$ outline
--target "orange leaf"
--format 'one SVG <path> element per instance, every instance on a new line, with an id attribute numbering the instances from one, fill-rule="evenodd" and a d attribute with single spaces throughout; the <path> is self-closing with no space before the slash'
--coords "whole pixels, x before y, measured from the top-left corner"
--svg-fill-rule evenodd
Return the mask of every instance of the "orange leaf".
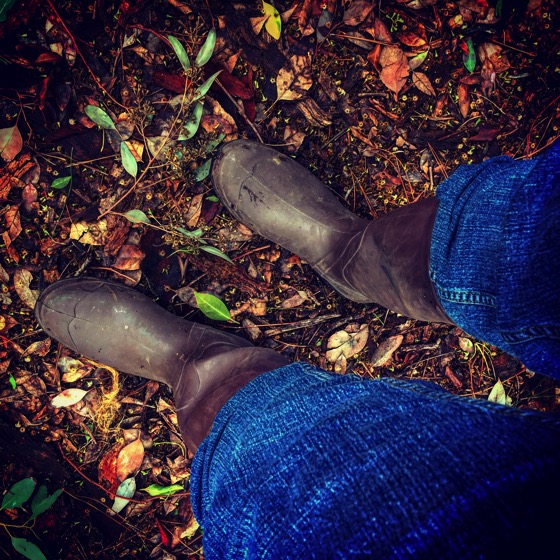
<path id="1" fill-rule="evenodd" d="M 464 119 L 468 116 L 470 109 L 470 103 L 469 86 L 463 83 L 459 83 L 458 90 L 458 95 L 459 109 Z"/>
<path id="2" fill-rule="evenodd" d="M 415 86 L 422 92 L 426 94 L 435 97 L 436 93 L 427 75 L 422 72 L 412 72 L 412 81 Z"/>
<path id="3" fill-rule="evenodd" d="M 392 45 L 383 46 L 380 57 L 379 62 L 382 68 L 380 78 L 386 87 L 397 94 L 405 84 L 409 75 L 409 68 L 407 59 L 404 53 L 399 47 Z"/>
<path id="4" fill-rule="evenodd" d="M 118 455 L 117 462 L 117 477 L 120 483 L 121 482 L 138 471 L 142 464 L 144 457 L 144 448 L 140 439 L 136 439 L 122 449 Z"/>

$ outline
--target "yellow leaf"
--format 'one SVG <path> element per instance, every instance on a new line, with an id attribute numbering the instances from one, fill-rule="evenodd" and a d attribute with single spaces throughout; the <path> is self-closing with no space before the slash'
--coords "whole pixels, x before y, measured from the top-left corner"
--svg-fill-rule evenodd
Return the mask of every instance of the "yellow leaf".
<path id="1" fill-rule="evenodd" d="M 268 3 L 263 1 L 263 9 L 265 14 L 268 18 L 265 24 L 265 27 L 267 31 L 274 39 L 278 40 L 281 35 L 281 28 L 282 24 L 279 12 L 278 12 L 274 6 Z"/>

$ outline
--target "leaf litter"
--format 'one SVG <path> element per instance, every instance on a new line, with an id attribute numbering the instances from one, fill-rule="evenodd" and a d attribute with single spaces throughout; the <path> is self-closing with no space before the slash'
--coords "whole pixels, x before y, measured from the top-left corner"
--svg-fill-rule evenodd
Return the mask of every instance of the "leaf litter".
<path id="1" fill-rule="evenodd" d="M 434 194 L 436 186 L 461 165 L 504 153 L 520 159 L 542 152 L 558 135 L 556 76 L 550 57 L 558 40 L 559 7 L 552 1 L 534 0 L 521 10 L 497 12 L 492 3 L 470 0 L 443 3 L 389 2 L 296 0 L 264 5 L 265 13 L 257 18 L 239 2 L 226 12 L 210 14 L 201 2 L 170 0 L 163 3 L 170 25 L 158 19 L 156 3 L 112 3 L 103 12 L 75 5 L 37 11 L 31 21 L 16 2 L 11 9 L 15 17 L 0 26 L 0 35 L 9 36 L 13 49 L 1 54 L 9 71 L 0 120 L 0 221 L 4 250 L 0 258 L 0 370 L 3 378 L 2 399 L 13 422 L 48 439 L 71 474 L 77 496 L 83 481 L 93 480 L 108 492 L 101 496 L 111 505 L 121 483 L 128 483 L 123 495 L 122 523 L 109 549 L 91 535 L 88 545 L 97 558 L 127 556 L 151 541 L 153 558 L 168 555 L 202 558 L 200 534 L 179 480 L 187 479 L 192 457 L 180 439 L 171 394 L 164 385 L 115 374 L 62 350 L 38 329 L 32 313 L 39 291 L 59 278 L 87 274 L 126 282 L 177 313 L 229 328 L 257 342 L 328 369 L 370 377 L 394 376 L 435 381 L 456 394 L 541 410 L 559 410 L 554 383 L 531 373 L 511 357 L 453 327 L 412 321 L 373 305 L 362 306 L 347 301 L 321 282 L 304 262 L 240 225 L 224 211 L 211 189 L 209 175 L 216 146 L 241 136 L 270 143 L 313 170 L 356 214 L 372 220 L 400 205 Z M 68 536 L 67 557 L 77 557 L 81 549 L 70 524 L 60 519 L 60 532 Z M 173 488 L 172 501 L 134 488 Z M 196 293 L 200 296 L 212 320 L 197 310 Z M 81 524 L 98 523 L 82 511 Z M 81 21 L 94 22 L 86 37 Z M 119 65 L 105 56 L 103 51 L 117 54 Z M 126 430 L 138 430 L 131 441 Z"/>

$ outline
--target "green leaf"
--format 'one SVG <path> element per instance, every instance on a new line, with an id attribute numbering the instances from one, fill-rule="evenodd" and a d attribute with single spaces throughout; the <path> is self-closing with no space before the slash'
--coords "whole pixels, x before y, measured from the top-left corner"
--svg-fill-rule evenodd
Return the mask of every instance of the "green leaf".
<path id="1" fill-rule="evenodd" d="M 265 24 L 265 29 L 274 39 L 278 40 L 281 36 L 282 24 L 281 18 L 279 13 L 274 6 L 266 2 L 263 2 L 263 8 L 265 15 L 269 16 Z"/>
<path id="2" fill-rule="evenodd" d="M 0 508 L 0 510 L 19 507 L 29 499 L 35 489 L 36 481 L 32 478 L 26 478 L 14 484 L 4 496 Z"/>
<path id="3" fill-rule="evenodd" d="M 9 382 L 13 390 L 15 390 L 17 387 L 17 383 L 14 377 L 11 373 L 8 374 L 9 378 Z"/>
<path id="4" fill-rule="evenodd" d="M 175 484 L 168 486 L 162 486 L 158 484 L 153 484 L 148 487 L 141 490 L 147 492 L 151 496 L 155 497 L 162 496 L 167 496 L 173 494 L 177 492 L 184 491 L 183 485 L 179 484 Z"/>
<path id="5" fill-rule="evenodd" d="M 167 39 L 168 39 L 184 70 L 187 71 L 190 67 L 190 61 L 188 56 L 184 48 L 180 42 L 176 38 L 172 36 L 168 36 Z"/>
<path id="6" fill-rule="evenodd" d="M 200 293 L 195 291 L 194 294 L 199 309 L 208 317 L 215 320 L 230 321 L 231 317 L 228 309 L 224 302 L 212 294 L 204 293 Z"/>
<path id="7" fill-rule="evenodd" d="M 122 162 L 125 169 L 132 177 L 136 177 L 138 170 L 137 162 L 130 150 L 124 141 L 121 141 L 121 146 L 120 144 Z"/>
<path id="8" fill-rule="evenodd" d="M 127 211 L 124 215 L 127 219 L 133 223 L 141 223 L 150 224 L 151 222 L 144 212 L 138 209 Z"/>
<path id="9" fill-rule="evenodd" d="M 427 56 L 429 51 L 424 51 L 413 57 L 409 60 L 409 66 L 410 70 L 414 70 L 418 68 L 425 60 Z"/>
<path id="10" fill-rule="evenodd" d="M 214 195 L 209 195 L 211 196 L 206 197 L 207 200 L 211 202 L 219 202 L 219 198 L 218 197 Z"/>
<path id="11" fill-rule="evenodd" d="M 62 489 L 57 489 L 53 494 L 49 496 L 46 486 L 41 485 L 37 492 L 33 498 L 31 505 L 32 515 L 30 518 L 31 521 L 44 512 L 53 505 L 58 498 L 62 494 Z"/>
<path id="12" fill-rule="evenodd" d="M 102 128 L 112 130 L 116 130 L 115 126 L 112 120 L 108 114 L 104 110 L 99 107 L 92 105 L 87 105 L 84 110 L 87 116 L 96 124 Z"/>
<path id="13" fill-rule="evenodd" d="M 6 19 L 6 15 L 9 10 L 14 4 L 16 0 L 0 0 L 0 23 L 5 21 Z"/>
<path id="14" fill-rule="evenodd" d="M 61 177 L 54 180 L 51 185 L 51 188 L 56 189 L 61 189 L 65 188 L 71 181 L 73 177 L 69 176 L 67 177 Z"/>
<path id="15" fill-rule="evenodd" d="M 210 173 L 212 164 L 212 160 L 210 159 L 203 164 L 194 171 L 194 177 L 196 182 L 201 181 L 205 179 Z"/>
<path id="16" fill-rule="evenodd" d="M 178 226 L 174 228 L 182 234 L 188 237 L 197 237 L 195 238 L 201 237 L 203 233 L 202 229 L 199 228 L 195 230 L 191 231 L 185 229 L 185 228 Z"/>
<path id="17" fill-rule="evenodd" d="M 215 80 L 221 72 L 221 70 L 219 70 L 207 79 L 198 90 L 192 101 L 196 101 L 205 95 L 208 91 Z"/>
<path id="18" fill-rule="evenodd" d="M 225 137 L 225 134 L 221 133 L 218 137 L 208 143 L 205 148 L 206 153 L 210 153 L 222 142 Z"/>
<path id="19" fill-rule="evenodd" d="M 233 264 L 234 264 L 230 257 L 226 254 L 217 248 L 213 246 L 209 245 L 205 245 L 200 247 L 201 250 L 219 257 Z"/>
<path id="20" fill-rule="evenodd" d="M 30 542 L 25 539 L 21 538 L 12 537 L 11 540 L 13 546 L 15 550 L 21 554 L 26 558 L 30 560 L 46 560 L 45 555 L 41 551 L 35 544 Z"/>
<path id="21" fill-rule="evenodd" d="M 463 61 L 466 68 L 470 73 L 474 72 L 476 65 L 476 52 L 475 54 L 473 43 L 471 38 L 466 38 L 465 42 L 468 48 L 468 54 L 463 54 Z"/>
<path id="22" fill-rule="evenodd" d="M 197 102 L 194 107 L 192 113 L 187 122 L 184 126 L 185 132 L 179 136 L 178 140 L 187 140 L 191 138 L 195 135 L 199 128 L 201 119 L 203 112 L 203 102 Z"/>
<path id="23" fill-rule="evenodd" d="M 216 41 L 216 31 L 213 27 L 210 31 L 206 39 L 197 56 L 196 60 L 196 64 L 200 67 L 204 66 L 210 59 L 213 53 Z"/>

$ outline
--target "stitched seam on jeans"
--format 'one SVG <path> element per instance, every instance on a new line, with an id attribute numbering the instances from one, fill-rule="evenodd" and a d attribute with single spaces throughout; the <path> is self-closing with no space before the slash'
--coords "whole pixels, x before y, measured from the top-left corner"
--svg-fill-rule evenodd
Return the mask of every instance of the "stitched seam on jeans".
<path id="1" fill-rule="evenodd" d="M 533 339 L 542 338 L 549 338 L 560 339 L 560 326 L 554 325 L 537 325 L 518 330 L 519 331 L 501 332 L 503 340 L 510 344 L 518 344 L 526 342 Z"/>
<path id="2" fill-rule="evenodd" d="M 436 285 L 435 287 L 440 300 L 444 300 L 459 304 L 465 304 L 484 305 L 494 307 L 496 307 L 496 296 L 482 293 L 471 290 L 465 289 L 464 290 L 450 289 L 443 288 Z"/>

